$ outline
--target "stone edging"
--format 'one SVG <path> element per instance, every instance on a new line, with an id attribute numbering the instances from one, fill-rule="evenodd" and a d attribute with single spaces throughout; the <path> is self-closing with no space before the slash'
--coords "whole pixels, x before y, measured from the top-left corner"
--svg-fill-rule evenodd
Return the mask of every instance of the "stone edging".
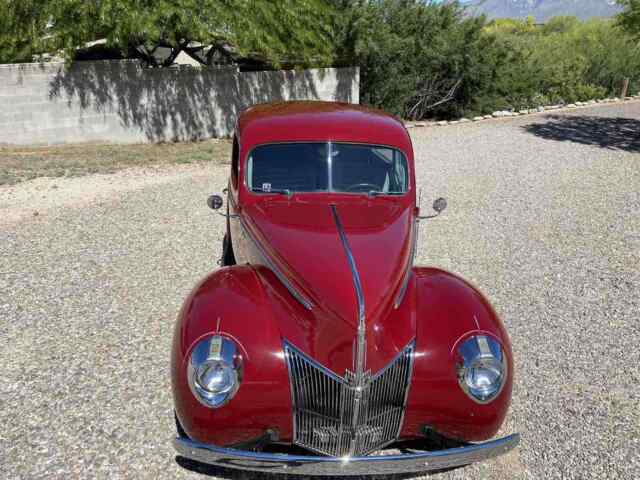
<path id="1" fill-rule="evenodd" d="M 550 111 L 576 109 L 590 107 L 601 104 L 622 103 L 627 101 L 640 100 L 640 94 L 635 95 L 622 98 L 608 98 L 595 100 L 591 100 L 586 102 L 577 102 L 565 105 L 559 105 L 541 106 L 531 109 L 525 109 L 517 111 L 497 111 L 492 114 L 481 116 L 476 116 L 471 119 L 465 118 L 449 121 L 404 121 L 406 128 L 428 127 L 454 125 L 462 123 L 472 123 L 499 118 L 516 117 L 541 113 Z"/>

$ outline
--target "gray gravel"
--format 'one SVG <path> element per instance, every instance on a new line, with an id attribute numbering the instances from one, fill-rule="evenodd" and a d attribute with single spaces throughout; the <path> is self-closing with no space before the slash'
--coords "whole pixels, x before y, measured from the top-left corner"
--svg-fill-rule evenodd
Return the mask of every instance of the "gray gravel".
<path id="1" fill-rule="evenodd" d="M 640 474 L 640 126 L 640 102 L 560 113 L 445 127 L 413 130 L 424 211 L 436 196 L 447 196 L 450 206 L 442 216 L 423 225 L 419 257 L 423 263 L 436 264 L 467 276 L 488 295 L 510 330 L 517 364 L 512 408 L 502 433 L 521 432 L 523 445 L 516 451 L 499 459 L 430 478 L 637 478 Z M 188 167 L 161 182 L 140 180 L 137 185 L 80 204 L 56 205 L 37 216 L 11 215 L 14 199 L 27 184 L 0 190 L 0 216 L 20 219 L 0 225 L 0 424 L 0 478 L 74 477 L 195 478 L 201 476 L 177 465 L 169 440 L 174 433 L 168 362 L 174 317 L 188 290 L 215 265 L 223 230 L 222 221 L 205 207 L 205 195 L 224 187 L 226 167 L 206 167 L 208 171 Z M 65 180 L 40 181 L 39 193 L 19 208 L 65 194 Z"/>

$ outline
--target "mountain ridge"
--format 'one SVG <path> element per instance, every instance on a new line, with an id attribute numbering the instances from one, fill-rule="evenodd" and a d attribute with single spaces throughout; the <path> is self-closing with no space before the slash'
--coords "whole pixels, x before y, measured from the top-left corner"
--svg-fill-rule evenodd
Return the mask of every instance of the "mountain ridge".
<path id="1" fill-rule="evenodd" d="M 532 16 L 536 22 L 543 22 L 555 16 L 575 16 L 583 20 L 595 17 L 610 17 L 620 12 L 622 8 L 613 0 L 471 0 L 466 3 L 470 12 L 477 15 L 486 14 L 489 19 L 502 18 L 517 18 L 522 19 Z"/>

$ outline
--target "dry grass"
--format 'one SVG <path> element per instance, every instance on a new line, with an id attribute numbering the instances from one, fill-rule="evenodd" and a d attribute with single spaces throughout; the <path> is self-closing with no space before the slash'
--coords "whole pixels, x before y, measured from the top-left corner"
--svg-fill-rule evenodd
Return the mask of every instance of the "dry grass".
<path id="1" fill-rule="evenodd" d="M 56 146 L 0 147 L 0 185 L 13 184 L 39 177 L 79 176 L 95 173 L 110 173 L 133 166 L 151 166 L 200 162 L 211 162 L 224 163 L 229 161 L 231 146 L 229 140 L 212 140 L 203 142 L 187 143 L 122 145 L 83 144 Z"/>

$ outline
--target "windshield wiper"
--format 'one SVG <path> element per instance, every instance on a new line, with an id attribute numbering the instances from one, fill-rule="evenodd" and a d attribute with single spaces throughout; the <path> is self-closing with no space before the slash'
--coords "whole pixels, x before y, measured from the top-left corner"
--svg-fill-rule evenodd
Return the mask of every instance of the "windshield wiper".
<path id="1" fill-rule="evenodd" d="M 251 191 L 256 192 L 268 193 L 281 194 L 288 196 L 292 196 L 292 191 L 288 189 L 265 189 L 257 187 L 255 187 L 251 189 Z"/>

